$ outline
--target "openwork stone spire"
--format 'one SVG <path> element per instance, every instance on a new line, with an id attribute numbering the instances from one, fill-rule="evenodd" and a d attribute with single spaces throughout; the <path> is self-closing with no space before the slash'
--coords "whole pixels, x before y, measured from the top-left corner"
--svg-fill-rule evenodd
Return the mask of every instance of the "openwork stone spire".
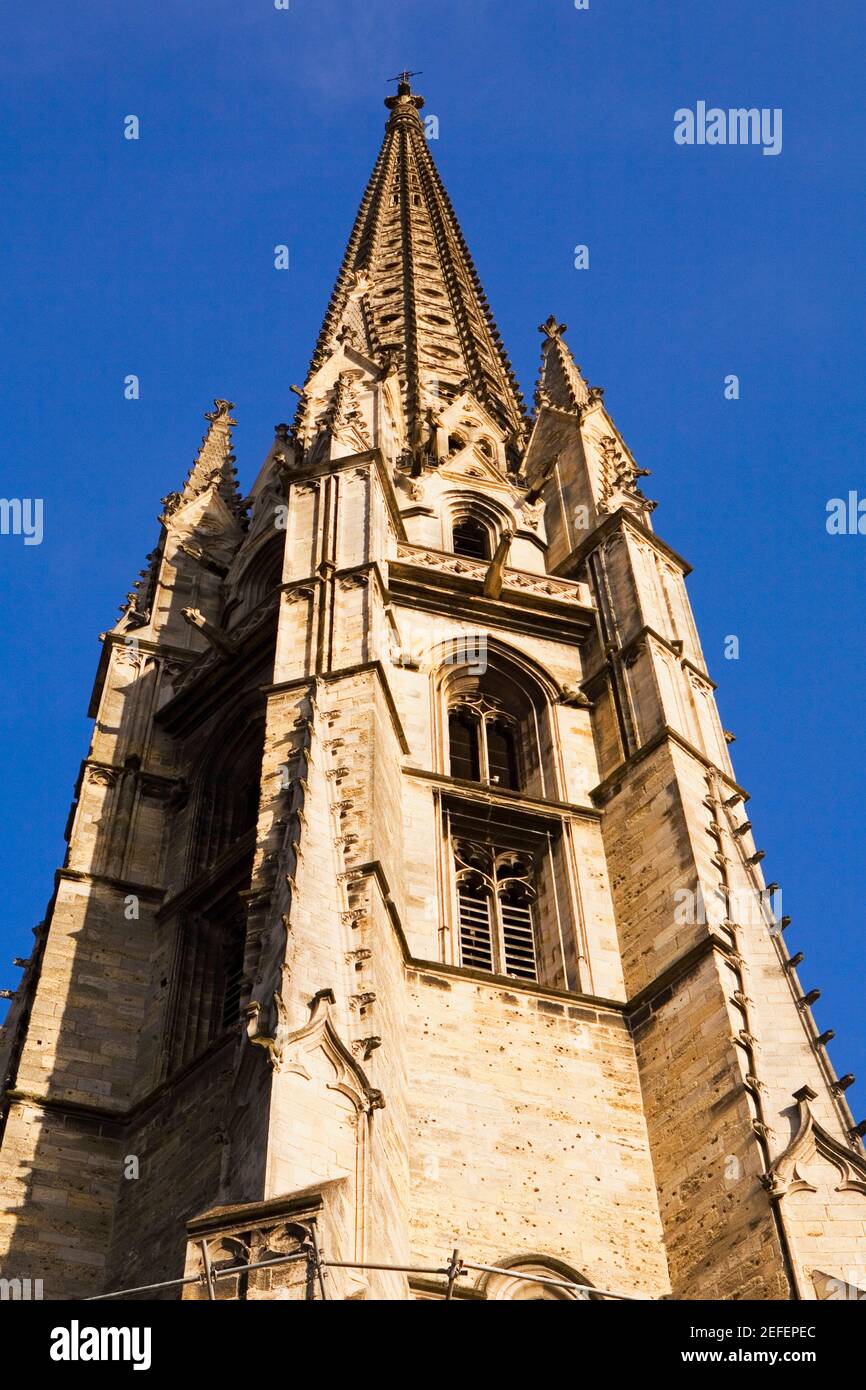
<path id="1" fill-rule="evenodd" d="M 404 73 L 396 95 L 385 100 L 391 113 L 382 146 L 362 202 L 316 347 L 308 380 L 340 343 L 348 342 L 384 367 L 395 366 L 399 374 L 410 442 L 416 446 L 422 437 L 425 412 L 468 389 L 501 426 L 506 435 L 523 435 L 525 405 L 452 207 L 431 156 L 420 112 L 424 98 L 414 94 Z M 302 403 L 297 424 L 303 425 L 306 405 Z"/>

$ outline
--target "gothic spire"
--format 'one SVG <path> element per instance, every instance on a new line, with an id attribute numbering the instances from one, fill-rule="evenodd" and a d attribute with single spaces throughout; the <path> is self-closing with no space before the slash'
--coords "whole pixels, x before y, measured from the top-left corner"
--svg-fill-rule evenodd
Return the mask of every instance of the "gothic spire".
<path id="1" fill-rule="evenodd" d="M 544 336 L 541 367 L 535 398 L 536 406 L 549 405 L 562 410 L 579 414 L 588 406 L 601 399 L 604 393 L 601 388 L 588 386 L 563 336 L 568 326 L 560 323 L 552 314 L 538 329 Z"/>
<path id="2" fill-rule="evenodd" d="M 214 400 L 214 410 L 204 415 L 209 424 L 181 493 L 172 495 L 178 506 L 185 504 L 214 484 L 221 499 L 236 517 L 242 512 L 242 501 L 236 478 L 235 457 L 232 446 L 231 429 L 237 422 L 231 418 L 232 402 L 219 398 Z"/>
<path id="3" fill-rule="evenodd" d="M 347 341 L 384 367 L 397 365 L 410 441 L 416 447 L 422 436 L 426 412 L 469 390 L 509 436 L 523 435 L 524 403 L 452 206 L 431 156 L 420 111 L 425 100 L 411 92 L 409 73 L 402 73 L 396 95 L 385 99 L 390 115 L 381 149 L 360 207 L 312 359 L 308 381 L 338 345 Z M 306 403 L 302 401 L 297 424 L 303 426 Z"/>
<path id="4" fill-rule="evenodd" d="M 127 629 L 144 625 L 150 620 L 160 567 L 164 553 L 166 528 L 171 518 L 189 503 L 215 485 L 217 494 L 235 519 L 243 526 L 244 507 L 237 481 L 231 431 L 236 422 L 231 416 L 233 402 L 218 398 L 214 400 L 214 410 L 205 414 L 208 427 L 181 491 L 170 493 L 161 499 L 163 510 L 159 520 L 164 524 L 159 543 L 147 557 L 147 566 L 139 572 L 139 576 L 121 606 L 122 622 Z"/>

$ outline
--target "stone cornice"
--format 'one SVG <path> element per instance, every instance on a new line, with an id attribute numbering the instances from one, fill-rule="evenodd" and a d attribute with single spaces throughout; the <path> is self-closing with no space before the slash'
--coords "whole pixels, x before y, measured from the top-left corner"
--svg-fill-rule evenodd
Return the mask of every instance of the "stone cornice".
<path id="1" fill-rule="evenodd" d="M 126 895 L 132 895 L 160 902 L 165 894 L 165 890 L 154 886 L 87 871 L 73 869 L 67 866 L 57 870 L 55 876 L 56 882 L 66 881 L 108 888 Z"/>
<path id="2" fill-rule="evenodd" d="M 595 610 L 581 600 L 573 601 L 514 586 L 508 581 L 514 571 L 506 571 L 506 584 L 499 599 L 485 598 L 483 591 L 483 579 L 472 573 L 458 574 L 392 559 L 388 565 L 389 597 L 397 602 L 404 600 L 417 608 L 465 619 L 469 614 L 479 625 L 542 637 L 568 645 L 580 646 L 595 631 Z M 531 576 L 542 586 L 547 576 Z"/>
<path id="3" fill-rule="evenodd" d="M 546 799 L 529 797 L 522 793 L 483 785 L 410 766 L 404 766 L 402 770 L 406 776 L 438 786 L 444 791 L 456 793 L 462 799 L 497 805 L 515 810 L 543 814 L 559 820 L 564 816 L 599 821 L 603 818 L 603 812 L 592 806 Z"/>
<path id="4" fill-rule="evenodd" d="M 730 789 L 739 793 L 747 801 L 751 795 L 736 782 L 730 774 L 722 769 L 669 725 L 663 725 L 656 734 L 609 773 L 590 794 L 595 804 L 602 805 L 620 790 L 619 786 L 637 765 L 666 742 L 671 741 L 707 768 L 713 770 Z"/>
<path id="5" fill-rule="evenodd" d="M 692 566 L 668 544 L 625 509 L 620 508 L 605 517 L 588 535 L 555 569 L 555 574 L 563 574 L 578 569 L 595 550 L 617 529 L 630 529 L 641 539 L 652 545 L 681 570 L 685 577 L 692 573 Z"/>

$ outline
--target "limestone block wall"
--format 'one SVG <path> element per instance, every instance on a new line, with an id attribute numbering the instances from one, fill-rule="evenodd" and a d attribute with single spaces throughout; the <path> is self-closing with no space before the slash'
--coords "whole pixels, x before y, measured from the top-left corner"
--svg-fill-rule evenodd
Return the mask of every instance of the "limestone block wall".
<path id="1" fill-rule="evenodd" d="M 10 1211 L 2 1220 L 4 1247 L 0 1252 L 4 1270 L 26 1258 L 31 1277 L 43 1278 L 47 1297 L 96 1291 L 103 1274 L 114 1195 L 120 1171 L 122 1128 L 110 1117 L 123 1115 L 132 1094 L 139 1034 L 146 1004 L 153 933 L 152 905 L 142 900 L 139 920 L 129 921 L 124 912 L 124 893 L 108 886 L 61 878 L 13 1092 L 23 1100 L 13 1100 L 3 1135 L 0 1170 L 4 1190 L 22 1205 L 14 1220 Z"/>
<path id="2" fill-rule="evenodd" d="M 632 1042 L 621 1013 L 475 977 L 419 968 L 409 972 L 412 1006 L 407 1038 L 412 1119 L 412 1249 L 417 1264 L 436 1264 L 456 1246 L 467 1259 L 489 1264 L 532 1253 L 560 1258 L 598 1286 L 649 1297 L 664 1297 L 669 1285 L 639 1081 Z"/>
<path id="3" fill-rule="evenodd" d="M 704 834 L 705 848 L 694 849 L 700 830 L 695 812 L 705 787 L 703 766 L 665 742 L 625 771 L 605 801 L 604 834 L 621 942 L 627 992 L 637 1010 L 631 1014 L 674 1296 L 687 1299 L 750 1297 L 776 1299 L 790 1296 L 784 1253 L 769 1201 L 759 1178 L 766 1165 L 752 1122 L 757 1118 L 745 1085 L 750 1058 L 736 1042 L 736 1025 L 728 1000 L 739 990 L 739 978 L 726 961 L 733 948 L 724 933 L 711 931 L 694 913 L 690 922 L 677 912 L 677 889 L 691 891 L 710 878 L 712 838 Z"/>
<path id="4" fill-rule="evenodd" d="M 131 1156 L 137 1160 L 139 1177 L 132 1179 L 116 1173 L 111 1195 L 113 1221 L 102 1288 L 108 1290 L 181 1277 L 185 1247 L 185 1221 L 219 1202 L 226 1158 L 226 1126 L 234 1072 L 233 1043 L 229 1042 L 170 1082 L 134 1113 L 122 1136 L 121 1153 L 125 1165 Z M 164 1297 L 179 1298 L 179 1290 L 168 1290 Z"/>
<path id="5" fill-rule="evenodd" d="M 3 1132 L 2 1163 L 0 1167 L 0 1267 L 4 1276 L 42 1279 L 45 1299 L 85 1297 L 102 1290 L 115 1192 L 122 1162 L 123 1146 L 120 1129 L 108 1119 L 83 1112 L 65 1112 L 26 1102 L 11 1102 Z"/>
<path id="6" fill-rule="evenodd" d="M 753 1129 L 754 1113 L 745 1089 L 736 1047 L 732 1041 L 725 986 L 716 960 L 708 954 L 678 983 L 659 990 L 635 1016 L 633 1028 L 674 1298 L 683 1300 L 736 1299 L 784 1300 L 791 1296 L 784 1255 L 768 1198 L 761 1182 L 762 1156 Z"/>

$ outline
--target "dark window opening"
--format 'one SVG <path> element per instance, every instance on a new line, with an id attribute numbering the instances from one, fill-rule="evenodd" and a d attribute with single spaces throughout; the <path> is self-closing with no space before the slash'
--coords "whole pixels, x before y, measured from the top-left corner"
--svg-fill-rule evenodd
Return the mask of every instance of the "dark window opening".
<path id="1" fill-rule="evenodd" d="M 518 727 L 514 720 L 499 711 L 489 702 L 481 698 L 452 706 L 448 714 L 449 764 L 451 777 L 487 783 L 499 789 L 518 791 L 523 788 L 517 744 Z"/>
<path id="2" fill-rule="evenodd" d="M 451 776 L 476 781 L 480 780 L 480 759 L 479 720 L 468 711 L 453 709 L 449 712 L 449 740 Z"/>
<path id="3" fill-rule="evenodd" d="M 260 718 L 250 721 L 240 737 L 231 738 L 232 728 L 225 728 L 214 740 L 209 757 L 205 758 L 199 792 L 198 809 L 190 847 L 189 880 L 213 867 L 230 848 L 254 830 L 258 818 L 264 726 Z"/>
<path id="4" fill-rule="evenodd" d="M 229 1029 L 239 1021 L 243 976 L 244 952 L 245 944 L 244 923 L 242 919 L 233 925 L 222 941 L 223 967 L 223 993 L 221 1017 L 222 1029 Z"/>
<path id="5" fill-rule="evenodd" d="M 486 725 L 488 772 L 489 781 L 502 788 L 514 790 L 518 789 L 516 748 L 513 728 L 502 720 L 488 718 Z"/>
<path id="6" fill-rule="evenodd" d="M 485 562 L 491 558 L 489 532 L 484 524 L 473 518 L 469 517 L 455 525 L 453 529 L 453 552 L 458 555 Z"/>
<path id="7" fill-rule="evenodd" d="M 166 1055 L 167 1073 L 171 1074 L 192 1061 L 223 1033 L 237 1025 L 241 1016 L 245 938 L 245 914 L 234 895 L 201 915 L 187 917 L 181 922 L 174 973 Z"/>

